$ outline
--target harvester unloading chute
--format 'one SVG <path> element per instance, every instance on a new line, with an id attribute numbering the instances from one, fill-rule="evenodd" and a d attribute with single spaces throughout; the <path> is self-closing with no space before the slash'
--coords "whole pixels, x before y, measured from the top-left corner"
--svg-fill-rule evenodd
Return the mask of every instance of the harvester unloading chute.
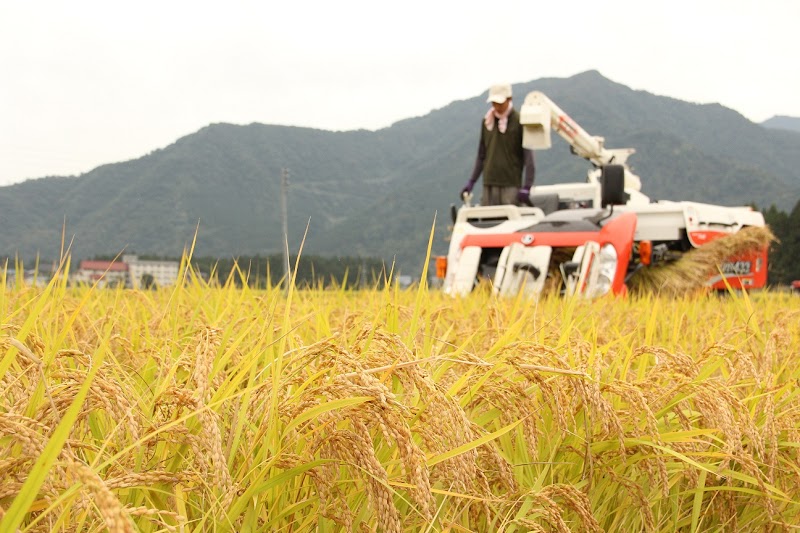
<path id="1" fill-rule="evenodd" d="M 523 127 L 523 147 L 534 150 L 549 149 L 552 145 L 550 132 L 555 131 L 569 144 L 573 153 L 588 160 L 597 168 L 609 165 L 622 165 L 625 171 L 625 189 L 641 191 L 641 180 L 630 168 L 627 163 L 627 158 L 635 152 L 634 148 L 609 149 L 604 146 L 604 138 L 590 135 L 549 98 L 539 91 L 533 91 L 526 96 L 520 112 L 520 122 Z M 589 172 L 589 180 L 596 180 L 598 174 Z"/>

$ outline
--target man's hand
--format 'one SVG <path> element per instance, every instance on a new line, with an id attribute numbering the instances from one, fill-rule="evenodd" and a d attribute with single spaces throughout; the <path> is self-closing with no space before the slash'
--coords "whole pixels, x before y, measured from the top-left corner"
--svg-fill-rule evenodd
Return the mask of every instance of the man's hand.
<path id="1" fill-rule="evenodd" d="M 528 205 L 528 206 L 532 205 L 530 199 L 530 189 L 526 188 L 521 188 L 518 192 L 518 200 L 521 205 Z"/>

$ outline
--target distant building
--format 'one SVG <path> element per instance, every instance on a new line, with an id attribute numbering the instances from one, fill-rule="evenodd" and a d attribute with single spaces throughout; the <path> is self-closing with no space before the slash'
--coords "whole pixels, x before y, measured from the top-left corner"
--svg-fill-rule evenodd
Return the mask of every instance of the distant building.
<path id="1" fill-rule="evenodd" d="M 28 287 L 45 287 L 52 277 L 52 273 L 43 272 L 32 269 L 24 270 L 19 276 L 21 280 L 18 279 L 18 273 L 15 269 L 11 268 L 6 270 L 6 286 L 13 287 L 19 282 Z M 0 266 L 0 271 L 2 271 L 2 266 Z"/>
<path id="2" fill-rule="evenodd" d="M 139 260 L 137 255 L 124 255 L 120 261 L 85 260 L 80 262 L 78 271 L 71 277 L 74 283 L 97 284 L 102 287 L 117 286 L 122 286 L 130 288 L 148 288 L 152 286 L 157 286 L 161 287 L 174 285 L 178 279 L 179 263 L 175 261 Z"/>
<path id="3" fill-rule="evenodd" d="M 133 288 L 146 288 L 153 283 L 157 286 L 161 287 L 174 285 L 178 279 L 179 265 L 178 261 L 141 260 L 135 255 L 124 255 L 121 260 L 128 265 L 129 281 L 129 286 Z"/>
<path id="4" fill-rule="evenodd" d="M 74 283 L 95 284 L 105 287 L 112 286 L 127 286 L 128 282 L 128 265 L 123 262 L 115 261 L 117 262 L 96 260 L 84 260 L 79 263 L 79 268 L 72 278 Z"/>

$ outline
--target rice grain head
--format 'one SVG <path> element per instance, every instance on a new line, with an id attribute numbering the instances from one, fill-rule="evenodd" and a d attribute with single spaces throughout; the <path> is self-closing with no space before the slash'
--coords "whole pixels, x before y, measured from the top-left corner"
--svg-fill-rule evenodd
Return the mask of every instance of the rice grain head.
<path id="1" fill-rule="evenodd" d="M 93 501 L 104 521 L 110 533 L 133 533 L 134 529 L 129 516 L 118 499 L 98 475 L 85 464 L 73 461 L 66 464 L 66 471 L 76 477 L 88 490 L 92 495 Z"/>
<path id="2" fill-rule="evenodd" d="M 338 430 L 327 436 L 312 448 L 319 449 L 324 458 L 337 459 L 350 466 L 353 475 L 362 478 L 365 483 L 367 496 L 375 512 L 376 522 L 379 526 L 381 531 L 392 533 L 400 533 L 402 529 L 399 513 L 393 502 L 392 492 L 388 488 L 388 478 L 385 470 L 375 455 L 372 444 L 362 426 L 355 431 L 343 430 Z"/>

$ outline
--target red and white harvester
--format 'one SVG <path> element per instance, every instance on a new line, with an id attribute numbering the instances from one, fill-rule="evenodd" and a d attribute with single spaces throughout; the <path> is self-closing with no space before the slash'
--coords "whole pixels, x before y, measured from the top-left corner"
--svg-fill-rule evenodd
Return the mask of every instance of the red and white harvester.
<path id="1" fill-rule="evenodd" d="M 703 260 L 712 262 L 701 275 L 702 285 L 718 289 L 764 288 L 767 280 L 767 253 L 770 235 L 761 213 L 749 207 L 729 207 L 686 201 L 653 201 L 641 192 L 641 180 L 626 163 L 634 149 L 606 149 L 602 137 L 591 136 L 543 93 L 535 91 L 527 95 L 520 111 L 524 147 L 537 150 L 551 148 L 551 132 L 556 132 L 570 144 L 571 152 L 593 163 L 585 182 L 538 186 L 531 190 L 529 206 L 470 206 L 471 195 L 464 196 L 464 206 L 454 210 L 448 255 L 437 258 L 437 273 L 447 294 L 466 295 L 484 281 L 499 295 L 516 295 L 521 291 L 534 297 L 546 290 L 557 290 L 562 294 L 594 298 L 608 293 L 625 294 L 632 282 L 646 272 L 669 271 L 668 265 L 696 265 L 698 261 L 689 262 L 690 255 L 710 245 L 736 241 L 728 238 L 750 228 L 761 228 L 762 236 L 742 246 L 717 247 L 724 255 L 715 259 L 707 252 Z M 672 278 L 685 277 L 686 270 L 673 269 Z"/>

